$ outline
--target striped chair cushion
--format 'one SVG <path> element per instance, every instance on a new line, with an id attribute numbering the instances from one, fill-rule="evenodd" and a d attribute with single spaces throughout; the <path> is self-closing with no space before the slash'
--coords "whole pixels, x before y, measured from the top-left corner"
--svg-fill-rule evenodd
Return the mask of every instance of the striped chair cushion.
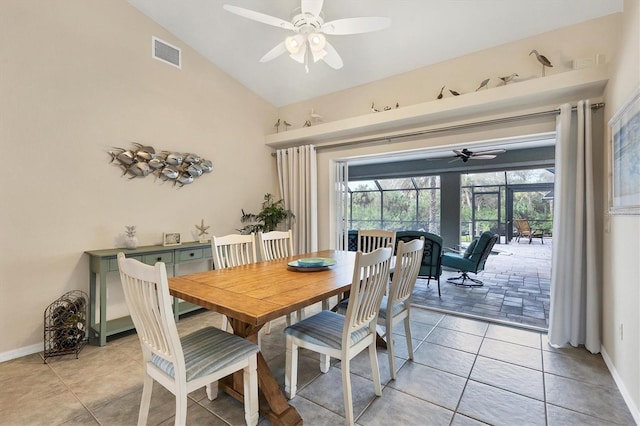
<path id="1" fill-rule="evenodd" d="M 342 336 L 345 318 L 344 316 L 334 312 L 325 310 L 288 327 L 284 329 L 285 334 L 291 335 L 307 342 L 336 349 L 340 349 L 342 344 Z M 370 334 L 368 326 L 364 326 L 351 334 L 351 344 L 353 345 L 359 342 Z"/>
<path id="2" fill-rule="evenodd" d="M 378 317 L 386 320 L 387 314 L 387 305 L 388 299 L 385 295 L 382 300 L 380 308 Z M 392 313 L 392 317 L 397 315 L 405 309 L 404 302 L 398 302 L 393 306 Z M 349 299 L 347 298 L 339 303 L 337 307 L 337 311 L 342 314 L 345 314 L 348 306 Z"/>
<path id="3" fill-rule="evenodd" d="M 188 381 L 207 375 L 249 356 L 255 354 L 259 351 L 258 346 L 242 338 L 213 327 L 206 327 L 181 338 L 181 342 L 185 361 L 187 382 Z M 153 353 L 151 362 L 160 369 L 170 376 L 174 378 L 174 368 L 173 363 Z"/>

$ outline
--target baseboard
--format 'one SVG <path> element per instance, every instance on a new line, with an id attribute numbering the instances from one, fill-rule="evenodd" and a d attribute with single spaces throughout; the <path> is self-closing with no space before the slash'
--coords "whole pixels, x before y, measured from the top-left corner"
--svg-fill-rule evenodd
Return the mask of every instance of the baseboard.
<path id="1" fill-rule="evenodd" d="M 640 411 L 632 399 L 625 385 L 617 371 L 613 362 L 606 352 L 605 348 L 601 345 L 601 352 L 603 359 L 609 370 L 620 392 L 636 423 L 636 424 L 640 424 Z"/>
<path id="2" fill-rule="evenodd" d="M 6 352 L 0 353 L 0 362 L 3 362 L 18 358 L 36 353 L 43 351 L 43 344 L 40 343 L 32 345 L 12 350 Z"/>

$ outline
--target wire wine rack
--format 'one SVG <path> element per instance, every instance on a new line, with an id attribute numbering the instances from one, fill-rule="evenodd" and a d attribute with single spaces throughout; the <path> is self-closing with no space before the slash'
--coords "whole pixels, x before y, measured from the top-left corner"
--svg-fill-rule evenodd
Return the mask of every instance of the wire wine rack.
<path id="1" fill-rule="evenodd" d="M 74 290 L 66 293 L 49 305 L 44 312 L 44 363 L 50 357 L 71 354 L 75 354 L 77 359 L 79 353 L 88 342 L 87 325 L 87 294 L 78 290 Z"/>

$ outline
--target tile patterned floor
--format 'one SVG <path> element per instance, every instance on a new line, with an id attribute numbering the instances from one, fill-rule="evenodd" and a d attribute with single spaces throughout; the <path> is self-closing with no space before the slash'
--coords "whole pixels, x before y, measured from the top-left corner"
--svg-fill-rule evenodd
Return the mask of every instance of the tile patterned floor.
<path id="1" fill-rule="evenodd" d="M 442 296 L 438 297 L 437 284 L 432 280 L 428 287 L 427 280 L 419 279 L 414 290 L 413 303 L 421 306 L 494 320 L 500 322 L 505 321 L 544 330 L 548 329 L 552 240 L 546 237 L 543 245 L 538 238 L 528 245 L 528 240 L 521 239 L 519 243 L 514 240 L 509 244 L 496 244 L 495 249 L 499 254 L 490 256 L 483 271 L 476 277 L 484 282 L 484 286 L 473 288 L 456 286 L 446 282 L 447 278 L 456 277 L 460 274 L 453 271 L 443 271 L 440 282 Z"/>
<path id="2" fill-rule="evenodd" d="M 630 425 L 635 424 L 601 357 L 576 348 L 556 350 L 547 345 L 546 334 L 414 308 L 411 326 L 415 356 L 413 361 L 408 361 L 403 327 L 394 330 L 398 371 L 397 380 L 391 381 L 386 351 L 378 351 L 383 387 L 382 397 L 374 396 L 367 351 L 352 360 L 352 380 L 356 421 L 358 425 L 604 425 Z M 137 336 L 132 334 L 111 340 L 105 347 L 86 346 L 77 360 L 72 356 L 50 358 L 45 365 L 39 353 L 0 364 L 0 425 L 136 425 L 142 386 L 142 361 Z M 344 425 L 340 364 L 336 361 L 325 375 L 320 373 L 317 355 L 303 350 L 300 355 L 299 394 L 290 402 L 298 409 L 307 425 Z M 208 401 L 203 389 L 190 393 L 187 423 L 193 425 L 244 425 L 242 404 L 223 394 L 216 401 Z M 283 321 L 273 324 L 271 335 L 263 335 L 263 354 L 282 387 L 285 363 Z M 174 400 L 172 395 L 156 384 L 152 397 L 149 425 L 173 425 Z M 181 334 L 188 333 L 206 325 L 220 325 L 220 315 L 202 311 L 179 321 L 178 327 Z M 269 425 L 268 421 L 262 417 L 259 425 Z"/>

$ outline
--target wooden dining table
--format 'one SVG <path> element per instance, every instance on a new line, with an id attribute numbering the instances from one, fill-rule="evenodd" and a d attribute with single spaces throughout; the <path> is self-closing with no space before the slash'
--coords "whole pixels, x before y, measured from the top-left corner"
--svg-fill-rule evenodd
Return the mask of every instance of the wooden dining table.
<path id="1" fill-rule="evenodd" d="M 169 278 L 169 287 L 171 295 L 227 316 L 235 334 L 257 343 L 259 330 L 270 321 L 348 291 L 352 280 L 356 252 L 327 250 L 294 256 L 278 260 L 257 263 L 225 269 L 215 270 Z M 269 418 L 272 424 L 302 425 L 302 419 L 296 409 L 289 404 L 261 353 L 258 353 L 258 376 L 261 413 Z M 239 400 L 243 399 L 242 371 L 219 382 L 220 388 Z M 332 266 L 320 268 L 295 268 L 288 265 L 290 261 L 310 257 L 332 258 L 336 262 Z"/>

